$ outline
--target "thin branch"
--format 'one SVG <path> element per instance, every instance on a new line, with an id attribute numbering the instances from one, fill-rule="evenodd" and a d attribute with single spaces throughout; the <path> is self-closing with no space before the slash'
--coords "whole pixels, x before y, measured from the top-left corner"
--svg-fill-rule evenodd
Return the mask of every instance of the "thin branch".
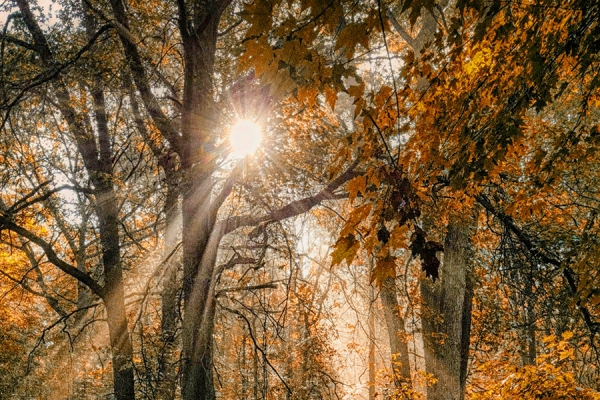
<path id="1" fill-rule="evenodd" d="M 251 291 L 263 289 L 276 289 L 279 287 L 275 284 L 271 283 L 270 283 L 265 284 L 248 286 L 232 287 L 224 288 L 218 291 L 217 292 L 216 297 L 218 297 L 225 293 L 245 291 Z"/>
<path id="2" fill-rule="evenodd" d="M 227 34 L 238 26 L 244 21 L 243 19 L 239 19 L 239 20 L 221 32 L 218 32 L 217 36 L 223 36 Z"/>
<path id="3" fill-rule="evenodd" d="M 15 214 L 20 211 L 32 205 L 46 200 L 52 195 L 61 191 L 65 190 L 69 190 L 82 193 L 91 194 L 95 192 L 91 189 L 70 185 L 62 185 L 50 190 L 39 196 L 27 201 L 26 200 L 34 195 L 38 190 L 37 188 L 33 191 L 18 201 L 9 208 L 7 212 Z M 41 185 L 43 185 L 50 182 L 46 182 Z"/>
<path id="4" fill-rule="evenodd" d="M 45 342 L 45 337 L 46 333 L 61 323 L 65 323 L 70 317 L 82 311 L 85 311 L 91 308 L 94 308 L 101 304 L 95 303 L 93 304 L 79 308 L 71 312 L 66 315 L 61 317 L 53 323 L 45 328 L 43 330 L 41 335 L 32 349 L 29 353 L 26 374 L 30 373 L 31 363 L 33 358 L 33 354 L 40 345 Z"/>
<path id="5" fill-rule="evenodd" d="M 568 284 L 569 289 L 574 297 L 577 293 L 576 273 L 568 266 L 566 261 L 562 262 L 547 253 L 542 247 L 535 244 L 532 238 L 516 225 L 512 217 L 495 208 L 486 196 L 480 194 L 476 196 L 476 200 L 480 204 L 489 212 L 497 218 L 508 230 L 512 232 L 525 247 L 529 251 L 545 263 L 556 267 L 561 270 Z M 579 309 L 587 326 L 592 334 L 592 339 L 598 331 L 600 324 L 599 322 L 595 322 L 588 308 L 581 304 L 581 299 L 578 299 L 576 303 L 577 309 Z"/>
<path id="6" fill-rule="evenodd" d="M 223 306 L 223 310 L 224 309 L 238 316 L 245 321 L 249 331 L 250 338 L 251 338 L 256 349 L 260 351 L 266 364 L 272 369 L 279 379 L 284 385 L 290 394 L 293 393 L 291 389 L 277 370 L 271 363 L 268 358 L 267 353 L 260 347 L 255 338 L 252 329 L 251 323 L 247 317 L 241 312 L 237 310 L 226 307 Z"/>
<path id="7" fill-rule="evenodd" d="M 50 262 L 64 272 L 89 287 L 92 292 L 101 298 L 104 299 L 106 295 L 106 289 L 102 286 L 88 274 L 61 259 L 56 253 L 52 247 L 52 245 L 29 230 L 18 225 L 6 216 L 0 214 L 0 229 L 7 229 L 28 240 L 34 243 L 42 249 Z"/>

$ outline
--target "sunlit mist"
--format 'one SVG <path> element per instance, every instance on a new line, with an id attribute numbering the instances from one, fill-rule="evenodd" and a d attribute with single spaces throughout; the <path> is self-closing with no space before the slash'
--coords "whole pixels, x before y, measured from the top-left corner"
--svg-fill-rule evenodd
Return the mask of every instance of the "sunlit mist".
<path id="1" fill-rule="evenodd" d="M 232 149 L 232 157 L 241 158 L 256 151 L 261 143 L 262 135 L 261 129 L 257 124 L 250 120 L 239 120 L 231 129 L 229 138 Z"/>

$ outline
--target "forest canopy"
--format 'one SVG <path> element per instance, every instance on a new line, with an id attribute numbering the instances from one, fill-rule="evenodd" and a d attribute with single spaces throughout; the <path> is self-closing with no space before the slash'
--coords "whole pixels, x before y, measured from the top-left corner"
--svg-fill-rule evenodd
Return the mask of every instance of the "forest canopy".
<path id="1" fill-rule="evenodd" d="M 401 1 L 163 0 L 3 0 L 0 4 L 0 381 L 0 398 L 97 399 L 424 399 L 428 400 L 501 399 L 600 399 L 600 221 L 600 159 L 600 3 L 586 0 L 407 0 Z"/>

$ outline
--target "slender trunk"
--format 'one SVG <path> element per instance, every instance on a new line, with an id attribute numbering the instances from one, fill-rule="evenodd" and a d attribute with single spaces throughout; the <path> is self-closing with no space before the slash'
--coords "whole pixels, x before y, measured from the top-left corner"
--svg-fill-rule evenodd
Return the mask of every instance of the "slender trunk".
<path id="1" fill-rule="evenodd" d="M 164 255 L 169 258 L 166 264 L 163 279 L 163 287 L 161 295 L 161 311 L 162 315 L 161 326 L 161 337 L 163 349 L 159 362 L 158 373 L 159 378 L 158 389 L 159 398 L 165 400 L 171 400 L 175 398 L 177 373 L 174 353 L 176 342 L 178 312 L 179 308 L 177 278 L 179 269 L 177 260 L 173 252 L 176 246 L 179 214 L 178 207 L 178 191 L 172 171 L 166 170 L 167 190 L 165 205 L 165 215 L 166 221 Z"/>
<path id="2" fill-rule="evenodd" d="M 456 217 L 451 217 L 444 245 L 444 260 L 440 278 L 435 284 L 426 278 L 421 281 L 421 291 L 425 310 L 422 317 L 424 340 L 426 370 L 438 381 L 427 389 L 427 400 L 459 400 L 463 397 L 461 381 L 462 356 L 467 355 L 462 344 L 465 339 L 463 335 L 463 323 L 468 317 L 464 315 L 467 292 L 467 277 L 470 259 L 470 233 L 474 222 L 466 220 L 460 220 Z"/>
<path id="3" fill-rule="evenodd" d="M 375 316 L 373 308 L 375 297 L 375 291 L 373 286 L 371 285 L 369 289 L 369 304 L 368 327 L 369 353 L 368 365 L 369 367 L 369 379 L 368 383 L 369 391 L 369 400 L 375 400 L 376 393 L 375 378 Z"/>
<path id="4" fill-rule="evenodd" d="M 532 285 L 532 278 L 529 276 L 523 276 L 525 283 L 525 291 L 524 295 L 525 299 L 524 309 L 525 312 L 523 337 L 525 342 L 522 346 L 522 361 L 523 365 L 534 365 L 537 356 L 536 343 L 536 320 L 534 308 Z"/>
<path id="5" fill-rule="evenodd" d="M 461 346 L 460 377 L 460 399 L 464 400 L 466 391 L 466 386 L 468 374 L 471 327 L 471 318 L 474 294 L 475 278 L 471 269 L 466 276 L 466 284 L 461 324 L 462 328 L 461 335 Z"/>
<path id="6" fill-rule="evenodd" d="M 381 288 L 380 295 L 390 342 L 391 360 L 395 386 L 399 388 L 404 384 L 411 386 L 411 379 L 408 348 L 408 344 L 406 339 L 405 322 L 400 313 L 400 307 L 398 303 L 395 280 L 389 276 L 384 282 Z"/>
<path id="7" fill-rule="evenodd" d="M 99 222 L 99 229 L 104 271 L 106 294 L 105 302 L 113 365 L 114 392 L 117 400 L 135 399 L 134 389 L 133 350 L 126 315 L 123 276 L 120 254 L 119 215 L 118 204 L 113 182 L 114 178 L 113 167 L 113 150 L 108 125 L 108 118 L 103 89 L 100 76 L 96 76 L 91 91 L 94 108 L 94 116 L 98 137 L 99 150 L 98 155 L 99 164 L 96 170 L 91 171 L 92 179 L 98 193 L 96 197 L 96 211 Z M 86 13 L 85 24 L 88 31 L 88 36 L 92 35 L 94 23 L 90 13 Z"/>
<path id="8" fill-rule="evenodd" d="M 188 193 L 184 194 L 183 203 L 183 251 L 184 275 L 183 286 L 184 314 L 182 330 L 183 359 L 182 394 L 184 400 L 211 400 L 215 398 L 212 372 L 213 360 L 213 336 L 215 308 L 214 287 L 216 281 L 215 270 L 218 242 L 220 238 L 218 234 L 212 234 L 216 215 L 207 210 L 208 205 L 200 205 L 195 195 Z"/>
<path id="9" fill-rule="evenodd" d="M 529 314 L 528 318 L 527 335 L 527 345 L 528 361 L 530 365 L 535 365 L 536 360 L 537 356 L 537 352 L 536 345 L 537 347 L 536 332 L 536 328 L 535 319 L 532 312 L 528 309 L 528 314 Z"/>

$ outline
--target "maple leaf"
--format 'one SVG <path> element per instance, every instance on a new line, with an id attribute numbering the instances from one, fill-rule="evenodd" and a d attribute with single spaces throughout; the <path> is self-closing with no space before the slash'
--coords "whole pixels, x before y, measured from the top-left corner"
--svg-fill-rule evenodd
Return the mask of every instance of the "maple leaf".
<path id="1" fill-rule="evenodd" d="M 365 176 L 357 176 L 348 182 L 347 188 L 349 193 L 349 199 L 351 203 L 355 200 L 359 192 L 364 195 L 366 191 L 366 187 L 367 181 Z"/>
<path id="2" fill-rule="evenodd" d="M 360 223 L 367 219 L 372 209 L 372 205 L 366 204 L 356 208 L 351 212 L 349 217 L 340 234 L 341 237 L 347 236 L 353 232 Z"/>
<path id="3" fill-rule="evenodd" d="M 339 239 L 334 246 L 334 250 L 331 254 L 332 262 L 332 267 L 337 265 L 346 260 L 347 265 L 350 265 L 354 259 L 360 247 L 360 243 L 352 233 Z"/>
<path id="4" fill-rule="evenodd" d="M 395 278 L 397 273 L 395 272 L 396 266 L 396 257 L 388 255 L 386 257 L 378 259 L 374 268 L 371 273 L 370 281 L 371 283 L 375 282 L 378 287 L 381 287 L 383 283 L 388 277 Z"/>

